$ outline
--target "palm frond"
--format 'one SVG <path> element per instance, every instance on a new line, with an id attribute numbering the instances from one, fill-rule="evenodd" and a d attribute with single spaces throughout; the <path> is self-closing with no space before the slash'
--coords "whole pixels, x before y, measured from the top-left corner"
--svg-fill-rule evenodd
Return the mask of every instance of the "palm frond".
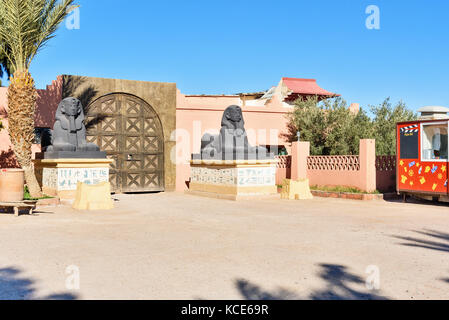
<path id="1" fill-rule="evenodd" d="M 57 29 L 71 11 L 75 8 L 74 4 L 75 0 L 0 0 L 0 56 L 5 56 L 10 64 L 12 72 L 28 70 L 30 65 L 38 51 L 46 45 L 48 41 L 54 37 Z"/>

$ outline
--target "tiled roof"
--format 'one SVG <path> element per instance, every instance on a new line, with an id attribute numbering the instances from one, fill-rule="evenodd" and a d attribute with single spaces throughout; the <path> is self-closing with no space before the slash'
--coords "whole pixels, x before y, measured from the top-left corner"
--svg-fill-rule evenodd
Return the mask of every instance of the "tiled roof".
<path id="1" fill-rule="evenodd" d="M 291 95 L 293 99 L 294 96 L 303 95 L 313 95 L 331 97 L 341 96 L 335 93 L 330 92 L 319 87 L 315 79 L 287 78 L 285 77 L 281 79 L 290 91 L 289 97 L 285 98 L 288 100 Z"/>

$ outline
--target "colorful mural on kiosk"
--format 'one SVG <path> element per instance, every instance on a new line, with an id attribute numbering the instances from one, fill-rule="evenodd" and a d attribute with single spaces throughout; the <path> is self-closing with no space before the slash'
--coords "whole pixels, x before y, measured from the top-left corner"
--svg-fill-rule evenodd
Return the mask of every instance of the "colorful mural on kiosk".
<path id="1" fill-rule="evenodd" d="M 448 120 L 441 121 L 437 120 L 430 121 L 425 121 L 399 123 L 397 127 L 398 146 L 397 177 L 397 187 L 398 191 L 410 191 L 418 193 L 444 195 L 448 195 Z"/>

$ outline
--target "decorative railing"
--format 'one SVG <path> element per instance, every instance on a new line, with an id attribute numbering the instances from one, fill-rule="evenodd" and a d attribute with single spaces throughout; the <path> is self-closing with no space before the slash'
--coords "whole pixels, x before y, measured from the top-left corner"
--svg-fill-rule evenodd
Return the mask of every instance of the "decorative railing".
<path id="1" fill-rule="evenodd" d="M 376 170 L 379 171 L 395 171 L 396 169 L 396 156 L 394 155 L 392 156 L 376 156 Z"/>
<path id="2" fill-rule="evenodd" d="M 281 155 L 283 156 L 278 156 L 274 157 L 278 160 L 277 167 L 278 168 L 291 168 L 291 163 L 292 157 L 289 155 Z"/>
<path id="3" fill-rule="evenodd" d="M 307 160 L 307 165 L 309 170 L 325 170 L 348 171 L 356 171 L 360 170 L 360 163 L 359 156 L 355 155 L 339 156 L 309 156 Z"/>

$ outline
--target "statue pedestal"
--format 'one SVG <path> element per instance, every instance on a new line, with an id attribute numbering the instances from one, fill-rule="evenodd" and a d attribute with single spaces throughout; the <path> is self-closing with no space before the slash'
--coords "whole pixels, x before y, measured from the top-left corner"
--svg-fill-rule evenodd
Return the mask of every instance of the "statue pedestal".
<path id="1" fill-rule="evenodd" d="M 259 199 L 260 198 L 280 198 L 277 192 L 276 179 L 276 166 L 277 160 L 273 159 L 267 160 L 192 160 L 190 164 L 191 166 L 191 177 L 189 189 L 186 193 L 194 195 L 232 200 Z"/>
<path id="2" fill-rule="evenodd" d="M 75 200 L 77 185 L 80 182 L 90 185 L 98 184 L 104 182 L 109 182 L 109 166 L 114 160 L 104 159 L 39 159 L 34 161 L 36 175 L 44 193 L 50 196 L 57 196 L 62 200 Z"/>

